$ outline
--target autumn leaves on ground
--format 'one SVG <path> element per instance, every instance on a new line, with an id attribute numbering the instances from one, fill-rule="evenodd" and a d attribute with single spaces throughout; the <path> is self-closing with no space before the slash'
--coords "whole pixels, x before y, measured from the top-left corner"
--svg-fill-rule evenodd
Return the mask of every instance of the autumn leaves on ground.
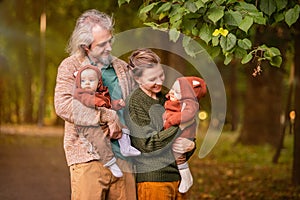
<path id="1" fill-rule="evenodd" d="M 189 162 L 194 178 L 194 184 L 190 192 L 190 200 L 205 199 L 252 199 L 300 199 L 300 188 L 296 188 L 291 185 L 292 155 L 292 135 L 286 135 L 284 148 L 281 152 L 279 163 L 275 165 L 271 162 L 274 151 L 270 146 L 244 146 L 234 143 L 238 133 L 224 132 L 221 136 L 219 140 L 211 152 L 205 158 L 201 159 L 198 156 L 199 148 Z M 13 200 L 21 199 L 24 200 L 61 200 L 70 199 L 69 178 L 68 170 L 64 156 L 62 138 L 62 129 L 53 127 L 40 128 L 32 126 L 26 126 L 24 127 L 1 127 L 0 131 L 0 199 Z M 200 147 L 202 138 L 198 138 L 197 143 Z"/>

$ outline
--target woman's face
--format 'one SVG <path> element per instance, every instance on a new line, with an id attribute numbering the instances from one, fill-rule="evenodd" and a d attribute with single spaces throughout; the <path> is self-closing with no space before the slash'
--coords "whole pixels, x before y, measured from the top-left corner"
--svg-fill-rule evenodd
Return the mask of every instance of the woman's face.
<path id="1" fill-rule="evenodd" d="M 149 68 L 145 68 L 141 77 L 136 77 L 136 81 L 138 82 L 139 86 L 145 93 L 151 97 L 156 97 L 156 94 L 160 92 L 162 88 L 162 85 L 164 81 L 165 77 L 164 72 L 161 65 L 159 64 Z"/>

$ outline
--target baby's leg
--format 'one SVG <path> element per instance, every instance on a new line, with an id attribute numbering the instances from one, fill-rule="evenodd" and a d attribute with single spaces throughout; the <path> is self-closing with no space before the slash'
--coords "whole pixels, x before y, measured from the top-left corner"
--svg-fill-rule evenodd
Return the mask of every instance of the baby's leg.
<path id="1" fill-rule="evenodd" d="M 104 167 L 108 167 L 114 176 L 119 178 L 123 176 L 123 174 L 121 170 L 117 164 L 116 163 L 116 159 L 114 156 L 113 159 L 108 162 L 104 164 Z"/>
<path id="2" fill-rule="evenodd" d="M 100 157 L 100 163 L 101 161 L 104 165 L 104 166 L 109 168 L 114 176 L 117 177 L 122 177 L 123 175 L 122 171 L 121 170 L 116 163 L 116 159 L 112 150 L 111 144 L 110 140 L 108 136 L 108 129 L 106 129 L 102 130 L 101 127 L 92 127 L 94 128 L 89 131 L 85 132 L 84 136 L 85 136 L 87 140 L 91 143 Z"/>
<path id="3" fill-rule="evenodd" d="M 193 184 L 193 178 L 191 172 L 189 168 L 188 161 L 187 163 L 185 154 L 180 155 L 176 153 L 174 153 L 175 159 L 176 157 L 176 161 L 179 171 L 179 172 L 181 176 L 181 181 L 178 189 L 180 193 L 186 193 L 190 188 Z"/>
<path id="4" fill-rule="evenodd" d="M 127 129 L 123 128 L 122 131 L 122 137 L 118 140 L 120 147 L 120 151 L 122 155 L 127 157 L 128 156 L 137 156 L 141 154 L 141 152 L 132 146 L 131 145 L 130 137 L 129 135 L 130 131 Z"/>

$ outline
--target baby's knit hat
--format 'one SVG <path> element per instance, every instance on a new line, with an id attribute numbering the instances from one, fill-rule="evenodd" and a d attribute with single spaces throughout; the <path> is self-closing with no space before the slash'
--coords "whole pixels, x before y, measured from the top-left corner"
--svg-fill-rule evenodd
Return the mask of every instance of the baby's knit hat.
<path id="1" fill-rule="evenodd" d="M 179 82 L 181 90 L 182 96 L 183 97 L 196 98 L 199 100 L 206 95 L 207 91 L 206 84 L 204 80 L 198 77 L 194 76 L 188 76 L 186 77 L 181 77 L 177 79 Z M 191 91 L 193 91 L 193 96 L 190 95 Z"/>
<path id="2" fill-rule="evenodd" d="M 76 88 L 81 88 L 81 74 L 84 70 L 88 69 L 92 69 L 93 70 L 97 73 L 97 77 L 99 81 L 98 86 L 97 88 L 99 89 L 103 84 L 100 70 L 96 67 L 92 65 L 88 65 L 90 64 L 86 65 L 76 72 L 76 75 L 74 72 L 74 75 L 76 79 Z"/>

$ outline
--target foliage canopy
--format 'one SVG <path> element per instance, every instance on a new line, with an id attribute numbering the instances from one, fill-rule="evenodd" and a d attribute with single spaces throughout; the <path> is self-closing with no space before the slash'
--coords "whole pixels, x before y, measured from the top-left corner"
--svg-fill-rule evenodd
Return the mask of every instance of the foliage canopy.
<path id="1" fill-rule="evenodd" d="M 280 67 L 282 60 L 281 54 L 278 48 L 274 47 L 269 47 L 265 44 L 257 46 L 253 46 L 251 39 L 257 26 L 272 26 L 282 22 L 290 27 L 298 20 L 300 11 L 300 6 L 297 1 L 279 0 L 262 0 L 258 1 L 250 0 L 246 1 L 234 0 L 174 0 L 170 1 L 160 0 L 147 0 L 140 6 L 139 13 L 139 18 L 144 21 L 144 24 L 153 28 L 169 32 L 169 37 L 171 41 L 177 41 L 181 32 L 186 37 L 197 39 L 205 45 L 211 56 L 215 57 L 221 54 L 225 57 L 224 64 L 228 64 L 235 58 L 240 59 L 242 64 L 246 64 L 253 59 L 257 59 L 258 63 L 265 60 L 269 62 L 273 66 Z M 187 53 L 192 57 L 196 54 L 188 44 L 189 39 L 184 39 L 185 43 L 183 45 Z M 130 3 L 130 0 L 118 0 L 119 5 Z"/>

